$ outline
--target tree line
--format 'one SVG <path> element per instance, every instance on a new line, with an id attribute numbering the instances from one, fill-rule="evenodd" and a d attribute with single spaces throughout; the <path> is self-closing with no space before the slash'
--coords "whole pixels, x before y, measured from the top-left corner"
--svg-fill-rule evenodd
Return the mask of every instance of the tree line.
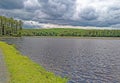
<path id="1" fill-rule="evenodd" d="M 22 34 L 24 36 L 67 36 L 82 37 L 120 37 L 120 30 L 101 30 L 89 29 L 91 30 L 85 29 L 76 29 L 62 28 L 55 28 L 51 29 L 23 29 Z"/>
<path id="2" fill-rule="evenodd" d="M 16 20 L 11 17 L 12 18 L 8 18 L 4 16 L 0 16 L 0 36 L 21 36 L 21 34 L 23 23 L 21 20 Z"/>

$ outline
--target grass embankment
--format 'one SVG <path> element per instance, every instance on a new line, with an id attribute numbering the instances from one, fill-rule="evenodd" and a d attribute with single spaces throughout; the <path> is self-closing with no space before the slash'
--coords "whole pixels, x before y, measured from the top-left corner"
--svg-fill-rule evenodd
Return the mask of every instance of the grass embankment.
<path id="1" fill-rule="evenodd" d="M 7 64 L 8 70 L 10 73 L 10 83 L 67 83 L 67 79 L 66 78 L 62 78 L 59 76 L 57 76 L 52 73 L 47 71 L 42 67 L 34 62 L 31 61 L 28 57 L 24 56 L 23 56 L 11 45 L 9 45 L 3 42 L 0 42 L 0 47 L 3 51 L 4 56 L 6 64 Z"/>

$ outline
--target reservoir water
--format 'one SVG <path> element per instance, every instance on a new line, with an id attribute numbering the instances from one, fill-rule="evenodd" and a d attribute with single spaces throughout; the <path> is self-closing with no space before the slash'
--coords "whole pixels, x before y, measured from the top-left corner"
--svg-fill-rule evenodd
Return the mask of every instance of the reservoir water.
<path id="1" fill-rule="evenodd" d="M 86 38 L 54 38 L 28 37 L 23 37 L 21 38 L 9 38 L 3 39 L 1 40 L 5 41 L 10 44 L 15 44 L 17 49 L 24 55 L 27 56 L 37 63 L 41 65 L 49 71 L 51 71 L 55 73 L 56 75 L 60 75 L 60 76 L 69 78 L 69 83 L 120 83 L 120 40 L 118 39 L 112 38 L 114 39 L 107 39 L 103 38 L 103 39 L 98 38 L 94 39 Z"/>

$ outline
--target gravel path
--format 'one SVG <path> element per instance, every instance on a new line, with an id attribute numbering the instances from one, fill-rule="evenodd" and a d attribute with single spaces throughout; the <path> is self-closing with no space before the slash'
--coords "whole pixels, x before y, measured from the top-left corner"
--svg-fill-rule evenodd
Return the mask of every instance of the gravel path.
<path id="1" fill-rule="evenodd" d="M 0 50 L 0 83 L 8 83 L 8 81 L 9 75 L 5 64 L 4 61 L 3 55 L 1 49 Z"/>

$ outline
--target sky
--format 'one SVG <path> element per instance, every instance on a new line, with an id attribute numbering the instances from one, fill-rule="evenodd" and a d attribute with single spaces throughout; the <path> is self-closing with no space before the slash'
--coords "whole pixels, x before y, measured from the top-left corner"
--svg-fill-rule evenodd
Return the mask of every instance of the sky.
<path id="1" fill-rule="evenodd" d="M 120 29 L 120 0 L 0 0 L 0 15 L 10 17 L 14 17 L 15 19 L 19 19 L 23 20 L 24 24 L 24 27 L 34 28 L 38 28 L 55 27 L 65 27 L 63 26 L 70 27 L 91 27 L 98 27 L 105 28 L 107 27 L 112 28 L 116 28 Z"/>

